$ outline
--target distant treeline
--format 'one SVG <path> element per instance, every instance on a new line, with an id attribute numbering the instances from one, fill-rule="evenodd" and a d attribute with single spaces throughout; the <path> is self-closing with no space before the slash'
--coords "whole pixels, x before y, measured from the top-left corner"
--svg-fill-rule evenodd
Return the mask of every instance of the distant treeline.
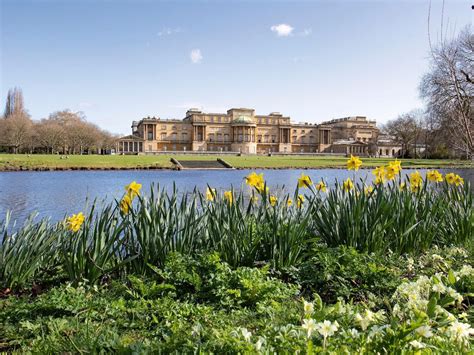
<path id="1" fill-rule="evenodd" d="M 15 153 L 58 153 L 65 154 L 102 153 L 114 148 L 116 137 L 92 123 L 88 122 L 82 112 L 73 112 L 69 110 L 58 111 L 39 121 L 32 120 L 25 107 L 21 89 L 15 88 L 8 91 L 4 113 L 0 120 L 0 151 Z"/>

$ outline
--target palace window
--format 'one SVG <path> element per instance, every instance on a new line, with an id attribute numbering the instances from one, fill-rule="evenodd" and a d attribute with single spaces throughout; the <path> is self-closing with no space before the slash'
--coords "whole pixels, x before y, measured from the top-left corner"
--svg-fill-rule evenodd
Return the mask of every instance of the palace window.
<path id="1" fill-rule="evenodd" d="M 209 143 L 210 141 L 211 143 L 214 139 L 214 134 L 213 133 L 209 133 L 208 136 Z"/>
<path id="2" fill-rule="evenodd" d="M 149 140 L 153 140 L 153 131 L 148 131 L 148 134 L 147 139 Z"/>
<path id="3" fill-rule="evenodd" d="M 187 141 L 187 133 L 183 132 L 182 135 L 182 139 L 183 141 Z"/>
<path id="4" fill-rule="evenodd" d="M 272 143 L 275 143 L 276 141 L 276 135 L 272 135 Z"/>
<path id="5" fill-rule="evenodd" d="M 221 133 L 217 133 L 217 140 L 218 142 L 222 142 L 222 134 Z"/>
<path id="6" fill-rule="evenodd" d="M 175 141 L 177 140 L 177 134 L 178 133 L 174 132 L 172 134 L 172 140 Z"/>
<path id="7" fill-rule="evenodd" d="M 161 140 L 164 141 L 166 140 L 166 133 L 161 133 Z"/>
<path id="8" fill-rule="evenodd" d="M 261 143 L 262 139 L 262 135 L 258 135 L 257 138 L 257 142 L 260 143 Z"/>

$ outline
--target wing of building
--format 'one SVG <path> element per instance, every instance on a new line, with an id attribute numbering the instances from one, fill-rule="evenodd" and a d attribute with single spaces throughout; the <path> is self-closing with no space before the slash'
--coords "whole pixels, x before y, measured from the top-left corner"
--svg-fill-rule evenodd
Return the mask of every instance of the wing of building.
<path id="1" fill-rule="evenodd" d="M 120 138 L 117 143 L 117 152 L 121 154 L 154 154 L 162 152 L 185 152 L 189 151 L 212 152 L 233 152 L 247 154 L 280 153 L 331 153 L 382 156 L 398 156 L 402 148 L 393 142 L 389 149 L 378 149 L 378 140 L 380 133 L 375 121 L 371 121 L 362 116 L 348 117 L 324 122 L 320 124 L 300 123 L 292 123 L 289 116 L 284 116 L 277 112 L 273 112 L 268 115 L 256 115 L 254 109 L 242 108 L 233 108 L 224 113 L 204 113 L 197 109 L 187 110 L 185 119 L 162 119 L 154 117 L 148 117 L 132 123 L 132 135 Z"/>

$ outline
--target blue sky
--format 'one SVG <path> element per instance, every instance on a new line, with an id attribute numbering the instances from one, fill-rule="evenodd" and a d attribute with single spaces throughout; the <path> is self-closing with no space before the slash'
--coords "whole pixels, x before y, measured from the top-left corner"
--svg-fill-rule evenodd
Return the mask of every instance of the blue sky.
<path id="1" fill-rule="evenodd" d="M 83 111 L 89 120 L 115 133 L 129 133 L 131 121 L 150 115 L 165 118 L 183 118 L 187 108 L 198 107 L 205 111 L 220 112 L 232 107 L 253 107 L 259 115 L 277 111 L 290 116 L 294 122 L 316 122 L 351 115 L 365 115 L 382 123 L 412 109 L 422 107 L 418 94 L 418 85 L 421 77 L 428 67 L 429 50 L 427 28 L 428 1 L 244 1 L 179 1 L 171 2 L 149 1 L 44 1 L 1 0 L 1 102 L 2 107 L 9 87 L 19 86 L 23 89 L 26 105 L 34 120 L 46 117 L 54 111 L 66 108 Z M 470 1 L 446 1 L 444 15 L 444 29 L 451 35 L 474 20 Z M 440 33 L 441 1 L 432 1 L 431 37 L 434 42 Z"/>

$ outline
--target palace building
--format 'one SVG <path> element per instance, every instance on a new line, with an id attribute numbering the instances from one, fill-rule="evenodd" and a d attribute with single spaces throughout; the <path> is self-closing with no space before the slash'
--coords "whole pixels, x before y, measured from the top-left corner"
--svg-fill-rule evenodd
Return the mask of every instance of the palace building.
<path id="1" fill-rule="evenodd" d="M 375 121 L 370 121 L 365 117 L 348 117 L 324 122 L 320 124 L 302 123 L 292 123 L 289 116 L 284 116 L 277 112 L 273 112 L 268 115 L 256 115 L 254 109 L 240 108 L 233 108 L 224 113 L 204 113 L 197 109 L 187 110 L 185 119 L 162 119 L 154 117 L 149 117 L 133 122 L 131 135 L 119 139 L 117 143 L 117 153 L 122 154 L 152 154 L 162 152 L 183 152 L 190 151 L 213 152 L 233 152 L 247 154 L 280 153 L 340 153 L 347 154 L 396 156 L 400 151 L 398 146 L 391 147 L 388 155 L 384 153 L 388 150 L 378 151 L 377 144 L 379 133 Z"/>

